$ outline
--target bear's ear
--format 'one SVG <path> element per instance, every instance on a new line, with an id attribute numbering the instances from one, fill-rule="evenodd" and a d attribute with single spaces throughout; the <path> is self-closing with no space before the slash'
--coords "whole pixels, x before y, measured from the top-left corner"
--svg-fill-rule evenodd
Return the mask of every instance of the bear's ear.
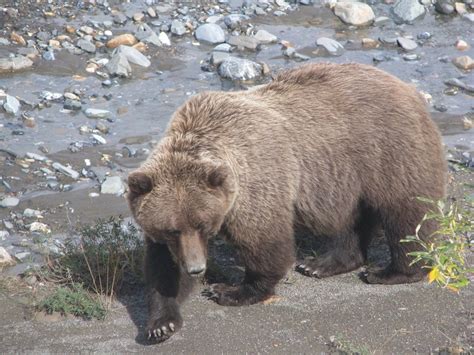
<path id="1" fill-rule="evenodd" d="M 151 191 L 153 187 L 153 183 L 151 177 L 145 173 L 140 171 L 136 171 L 129 174 L 128 179 L 128 184 L 130 191 L 138 195 L 146 194 Z"/>
<path id="2" fill-rule="evenodd" d="M 225 182 L 228 177 L 228 170 L 226 167 L 222 166 L 214 166 L 216 167 L 212 167 L 207 176 L 207 183 L 209 187 L 214 188 L 218 188 L 223 186 Z"/>

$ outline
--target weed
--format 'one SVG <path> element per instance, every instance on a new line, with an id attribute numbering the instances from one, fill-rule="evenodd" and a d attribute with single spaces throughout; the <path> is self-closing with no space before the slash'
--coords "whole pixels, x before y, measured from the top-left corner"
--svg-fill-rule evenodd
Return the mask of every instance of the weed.
<path id="1" fill-rule="evenodd" d="M 473 222 L 472 213 L 466 209 L 461 209 L 454 203 L 447 205 L 442 201 L 434 201 L 420 197 L 419 200 L 433 206 L 432 210 L 425 215 L 417 228 L 414 236 L 409 236 L 401 242 L 414 242 L 419 244 L 423 250 L 409 253 L 407 254 L 414 257 L 412 264 L 420 262 L 426 265 L 422 267 L 431 269 L 428 275 L 429 283 L 435 282 L 440 286 L 457 292 L 462 288 L 470 284 L 469 275 L 473 273 L 474 269 L 468 267 L 466 260 L 466 251 L 469 246 L 469 234 L 472 233 Z M 440 227 L 428 238 L 429 242 L 423 241 L 419 236 L 419 231 L 423 224 L 428 221 L 435 221 Z"/>
<path id="2" fill-rule="evenodd" d="M 117 291 L 122 287 L 125 279 L 133 283 L 142 280 L 141 263 L 143 255 L 143 241 L 139 238 L 136 228 L 130 223 L 124 226 L 122 218 L 111 218 L 107 220 L 98 220 L 96 224 L 83 227 L 80 232 L 80 238 L 70 238 L 65 243 L 60 257 L 49 260 L 47 272 L 41 275 L 48 280 L 67 285 L 78 283 L 83 285 L 85 289 L 93 291 L 98 295 L 104 296 L 105 308 L 109 308 Z"/>
<path id="3" fill-rule="evenodd" d="M 81 284 L 73 283 L 68 286 L 59 286 L 54 292 L 39 303 L 38 308 L 40 310 L 44 310 L 46 313 L 51 314 L 57 312 L 61 313 L 63 315 L 71 314 L 88 320 L 93 318 L 104 319 L 106 314 L 106 310 L 101 302 L 84 289 Z"/>
<path id="4" fill-rule="evenodd" d="M 365 355 L 370 354 L 369 350 L 363 346 L 356 346 L 343 338 L 342 336 L 330 336 L 330 342 L 327 344 L 331 350 L 331 352 L 335 351 L 340 354 Z"/>

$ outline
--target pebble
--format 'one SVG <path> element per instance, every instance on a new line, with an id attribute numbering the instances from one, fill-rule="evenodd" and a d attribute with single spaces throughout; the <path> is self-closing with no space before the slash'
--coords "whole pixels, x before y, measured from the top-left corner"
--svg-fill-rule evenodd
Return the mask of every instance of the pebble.
<path id="1" fill-rule="evenodd" d="M 20 252 L 15 254 L 15 258 L 23 262 L 24 260 L 25 259 L 31 255 L 31 254 L 32 253 L 24 251 L 26 252 Z"/>
<path id="2" fill-rule="evenodd" d="M 230 56 L 230 54 L 225 52 L 215 51 L 213 51 L 210 58 L 210 63 L 215 66 L 217 66 Z"/>
<path id="3" fill-rule="evenodd" d="M 52 233 L 48 225 L 44 223 L 38 222 L 35 222 L 31 223 L 29 228 L 30 232 L 38 232 L 46 234 Z"/>
<path id="4" fill-rule="evenodd" d="M 171 46 L 171 42 L 168 36 L 165 32 L 160 32 L 160 34 L 158 36 L 159 41 L 164 45 L 167 46 Z"/>
<path id="5" fill-rule="evenodd" d="M 107 63 L 106 68 L 111 75 L 122 77 L 129 77 L 131 74 L 132 70 L 130 65 L 126 57 L 123 53 L 118 52 L 113 54 L 109 62 Z"/>
<path id="6" fill-rule="evenodd" d="M 474 69 L 474 61 L 471 57 L 466 55 L 467 56 L 462 56 L 454 58 L 452 61 L 455 66 L 461 69 L 465 70 L 469 70 Z"/>
<path id="7" fill-rule="evenodd" d="M 245 59 L 234 57 L 229 57 L 220 64 L 218 68 L 218 73 L 222 78 L 226 78 L 232 80 L 249 80 L 254 79 L 259 77 L 263 74 L 262 69 L 263 71 L 262 65 L 252 61 Z"/>
<path id="8" fill-rule="evenodd" d="M 404 60 L 407 61 L 416 61 L 420 59 L 420 56 L 417 54 L 404 54 L 403 57 Z"/>
<path id="9" fill-rule="evenodd" d="M 462 16 L 462 18 L 472 23 L 474 23 L 474 13 L 467 13 Z"/>
<path id="10" fill-rule="evenodd" d="M 234 30 L 241 26 L 242 21 L 245 20 L 249 19 L 249 17 L 241 14 L 231 14 L 224 17 L 224 23 L 230 30 Z"/>
<path id="11" fill-rule="evenodd" d="M 101 136 L 97 134 L 92 134 L 91 136 L 94 141 L 99 144 L 104 145 L 107 143 L 106 139 Z"/>
<path id="12" fill-rule="evenodd" d="M 147 13 L 151 18 L 155 18 L 157 16 L 156 12 L 152 7 L 148 7 L 147 12 Z"/>
<path id="13" fill-rule="evenodd" d="M 432 34 L 428 32 L 422 32 L 417 35 L 417 38 L 421 40 L 429 40 L 432 36 Z"/>
<path id="14" fill-rule="evenodd" d="M 128 61 L 128 62 L 144 67 L 148 67 L 152 64 L 151 63 L 148 58 L 141 53 L 136 49 L 132 47 L 121 45 L 115 49 L 114 52 L 117 53 L 122 54 Z"/>
<path id="15" fill-rule="evenodd" d="M 15 265 L 16 262 L 13 259 L 4 247 L 0 247 L 0 267 L 3 267 Z"/>
<path id="16" fill-rule="evenodd" d="M 69 110 L 81 110 L 82 106 L 81 102 L 77 100 L 67 99 L 66 99 L 63 105 L 63 108 Z"/>
<path id="17" fill-rule="evenodd" d="M 469 49 L 470 45 L 469 47 L 468 43 L 463 40 L 459 39 L 458 39 L 455 44 L 456 49 L 460 51 L 463 51 Z"/>
<path id="18" fill-rule="evenodd" d="M 46 161 L 47 159 L 46 157 L 39 154 L 34 153 L 30 152 L 28 152 L 25 154 L 27 158 L 42 162 Z"/>
<path id="19" fill-rule="evenodd" d="M 15 32 L 12 32 L 10 36 L 10 39 L 11 41 L 23 46 L 26 46 L 26 40 L 20 35 Z"/>
<path id="20" fill-rule="evenodd" d="M 0 230 L 0 241 L 3 241 L 10 237 L 10 233 L 6 230 Z"/>
<path id="21" fill-rule="evenodd" d="M 122 195 L 125 191 L 125 187 L 120 176 L 108 176 L 101 185 L 101 193 L 103 194 L 107 194 Z"/>
<path id="22" fill-rule="evenodd" d="M 243 48 L 251 50 L 257 50 L 259 43 L 257 39 L 253 37 L 243 36 L 231 36 L 227 39 L 227 43 L 233 46 L 235 46 L 239 48 Z"/>
<path id="23" fill-rule="evenodd" d="M 259 30 L 254 36 L 254 37 L 259 43 L 264 44 L 274 43 L 277 42 L 277 36 L 274 35 L 265 30 Z"/>
<path id="24" fill-rule="evenodd" d="M 177 20 L 173 20 L 171 24 L 170 30 L 172 34 L 179 36 L 181 36 L 185 34 L 186 33 L 186 29 L 184 24 L 181 21 Z"/>
<path id="25" fill-rule="evenodd" d="M 14 72 L 17 71 L 29 68 L 33 65 L 33 61 L 29 59 L 29 58 L 22 55 L 12 56 L 14 57 L 4 58 L 0 58 L 0 73 Z"/>
<path id="26" fill-rule="evenodd" d="M 120 35 L 114 37 L 107 42 L 106 46 L 109 48 L 115 48 L 121 45 L 127 45 L 131 46 L 137 43 L 137 38 L 133 35 L 129 33 L 124 34 Z"/>
<path id="27" fill-rule="evenodd" d="M 465 3 L 460 2 L 456 2 L 454 5 L 456 11 L 459 15 L 463 15 L 467 13 L 467 7 Z"/>
<path id="28" fill-rule="evenodd" d="M 210 23 L 205 24 L 201 25 L 197 28 L 195 32 L 195 36 L 197 40 L 211 44 L 216 44 L 225 42 L 225 33 L 221 27 L 216 24 Z"/>
<path id="29" fill-rule="evenodd" d="M 227 43 L 222 43 L 213 48 L 213 51 L 224 52 L 231 52 L 232 50 L 232 46 Z"/>
<path id="30" fill-rule="evenodd" d="M 439 13 L 447 15 L 451 14 L 455 11 L 454 4 L 451 0 L 436 0 L 435 4 L 434 2 L 435 8 L 435 10 Z"/>
<path id="31" fill-rule="evenodd" d="M 78 172 L 73 169 L 69 167 L 67 167 L 58 162 L 54 162 L 52 165 L 53 168 L 58 171 L 74 179 L 78 179 L 80 175 Z"/>
<path id="32" fill-rule="evenodd" d="M 14 197 L 4 197 L 0 202 L 0 207 L 4 208 L 8 208 L 15 207 L 19 204 L 20 200 L 18 198 Z"/>
<path id="33" fill-rule="evenodd" d="M 403 37 L 398 37 L 397 40 L 398 45 L 404 49 L 404 50 L 409 51 L 415 50 L 418 46 L 416 42 L 413 40 Z"/>
<path id="34" fill-rule="evenodd" d="M 330 55 L 337 56 L 341 55 L 344 51 L 344 46 L 340 43 L 337 41 L 330 38 L 325 37 L 321 37 L 316 40 L 316 45 L 324 48 Z"/>
<path id="35" fill-rule="evenodd" d="M 91 53 L 95 53 L 96 51 L 96 47 L 93 43 L 88 40 L 84 39 L 79 39 L 77 42 L 77 46 L 86 52 Z"/>
<path id="36" fill-rule="evenodd" d="M 133 20 L 136 22 L 140 22 L 144 20 L 145 16 L 142 12 L 138 12 L 140 13 L 135 13 L 133 16 Z"/>
<path id="37" fill-rule="evenodd" d="M 23 217 L 28 218 L 36 218 L 41 217 L 41 211 L 28 208 L 23 211 Z"/>
<path id="38" fill-rule="evenodd" d="M 396 19 L 400 22 L 412 22 L 417 19 L 423 16 L 426 12 L 425 6 L 421 5 L 418 0 L 397 0 L 392 8 L 392 13 Z"/>
<path id="39" fill-rule="evenodd" d="M 15 98 L 16 97 L 10 95 L 6 95 L 5 101 L 3 105 L 3 107 L 7 113 L 11 114 L 16 116 L 19 112 L 20 110 L 20 105 L 21 107 L 19 100 Z"/>
<path id="40" fill-rule="evenodd" d="M 363 38 L 361 42 L 363 48 L 372 49 L 377 48 L 381 45 L 380 44 L 377 40 L 370 38 Z"/>
<path id="41" fill-rule="evenodd" d="M 353 2 L 338 2 L 334 7 L 334 11 L 335 15 L 339 17 L 344 23 L 357 26 L 363 26 L 371 24 L 375 20 L 375 15 L 372 9 L 369 5 L 359 2 L 355 1 Z"/>
<path id="42" fill-rule="evenodd" d="M 111 112 L 107 110 L 101 109 L 100 109 L 89 108 L 84 111 L 85 115 L 89 118 L 100 119 L 105 119 L 111 117 Z"/>
<path id="43" fill-rule="evenodd" d="M 456 88 L 460 88 L 469 92 L 470 92 L 474 93 L 474 85 L 470 85 L 465 83 L 459 79 L 455 78 L 450 78 L 452 79 L 449 79 L 444 82 L 446 86 L 447 85 Z"/>

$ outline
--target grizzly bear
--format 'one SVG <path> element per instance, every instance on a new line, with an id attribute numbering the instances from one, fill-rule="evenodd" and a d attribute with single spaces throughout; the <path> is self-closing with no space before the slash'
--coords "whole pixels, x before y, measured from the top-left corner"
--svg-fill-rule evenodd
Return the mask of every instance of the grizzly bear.
<path id="1" fill-rule="evenodd" d="M 420 247 L 414 243 L 399 243 L 408 235 L 412 235 L 429 207 L 415 197 L 439 199 L 444 196 L 447 171 L 439 132 L 427 112 L 423 98 L 413 88 L 391 75 L 369 66 L 357 64 L 311 64 L 281 73 L 269 84 L 252 90 L 239 92 L 205 92 L 191 98 L 175 112 L 161 141 L 140 168 L 130 174 L 128 199 L 133 216 L 143 230 L 146 242 L 145 275 L 148 291 L 149 318 L 146 330 L 149 339 L 163 341 L 183 326 L 179 306 L 190 291 L 193 279 L 205 272 L 208 239 L 219 233 L 235 246 L 245 267 L 245 276 L 241 285 L 214 284 L 209 291 L 218 304 L 230 306 L 250 305 L 267 299 L 295 261 L 294 232 L 296 226 L 304 226 L 315 236 L 330 237 L 333 244 L 328 252 L 316 258 L 303 261 L 299 268 L 303 273 L 320 278 L 355 270 L 366 262 L 368 244 L 378 230 L 383 229 L 391 254 L 389 266 L 382 271 L 367 272 L 367 283 L 393 284 L 415 282 L 424 276 L 420 265 L 412 265 L 408 253 Z M 426 223 L 418 233 L 426 239 L 436 226 Z"/>

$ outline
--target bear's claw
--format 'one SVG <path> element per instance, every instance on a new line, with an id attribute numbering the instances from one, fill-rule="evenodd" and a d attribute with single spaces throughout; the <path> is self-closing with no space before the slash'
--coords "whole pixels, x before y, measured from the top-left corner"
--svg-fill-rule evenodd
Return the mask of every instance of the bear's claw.
<path id="1" fill-rule="evenodd" d="M 178 328 L 179 328 L 179 324 L 175 324 L 175 322 L 169 321 L 163 322 L 165 323 L 159 321 L 155 321 L 153 326 L 147 332 L 147 340 L 152 341 L 161 342 L 166 340 L 173 335 Z"/>

